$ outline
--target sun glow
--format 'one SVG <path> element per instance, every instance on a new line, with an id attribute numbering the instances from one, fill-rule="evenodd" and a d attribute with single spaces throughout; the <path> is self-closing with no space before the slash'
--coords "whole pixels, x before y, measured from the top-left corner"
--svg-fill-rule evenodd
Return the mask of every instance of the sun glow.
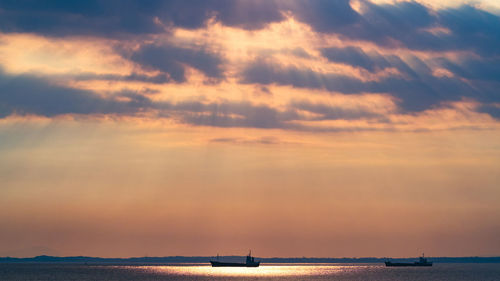
<path id="1" fill-rule="evenodd" d="M 217 267 L 194 265 L 182 266 L 149 266 L 139 267 L 139 270 L 168 275 L 183 275 L 196 276 L 219 277 L 241 277 L 245 276 L 260 277 L 298 276 L 307 276 L 330 275 L 335 273 L 339 273 L 347 271 L 359 270 L 363 270 L 366 266 L 352 265 L 334 265 L 330 264 L 326 265 L 316 264 L 312 265 L 308 264 L 300 264 L 286 265 L 270 264 L 268 265 L 262 265 L 256 268 L 246 267 Z M 136 267 L 129 267 L 135 269 Z"/>

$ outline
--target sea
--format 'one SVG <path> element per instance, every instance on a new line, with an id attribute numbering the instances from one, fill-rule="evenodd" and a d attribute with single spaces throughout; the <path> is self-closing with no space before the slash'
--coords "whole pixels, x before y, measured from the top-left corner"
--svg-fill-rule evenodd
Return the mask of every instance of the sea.
<path id="1" fill-rule="evenodd" d="M 359 281 L 363 280 L 376 281 L 393 281 L 397 280 L 416 281 L 463 281 L 467 280 L 487 281 L 500 280 L 500 263 L 469 264 L 455 263 L 436 263 L 431 267 L 386 267 L 382 264 L 266 264 L 256 268 L 213 268 L 208 264 L 139 265 L 118 265 L 31 263 L 5 263 L 0 265 L 0 280 L 5 281 L 102 281 L 128 281 L 137 280 L 152 281 L 171 280 L 176 281 L 201 280 L 268 280 L 291 281 L 320 280 Z"/>

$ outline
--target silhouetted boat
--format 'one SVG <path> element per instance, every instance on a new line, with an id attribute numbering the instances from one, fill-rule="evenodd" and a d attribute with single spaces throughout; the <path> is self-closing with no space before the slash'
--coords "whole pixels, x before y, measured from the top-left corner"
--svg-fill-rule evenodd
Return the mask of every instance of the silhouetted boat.
<path id="1" fill-rule="evenodd" d="M 427 260 L 424 256 L 424 255 L 418 259 L 420 260 L 412 263 L 400 262 L 396 262 L 386 261 L 385 264 L 387 266 L 432 266 L 433 263 L 428 261 Z"/>
<path id="2" fill-rule="evenodd" d="M 222 262 L 218 261 L 218 254 L 217 257 L 217 261 L 210 261 L 212 267 L 259 267 L 260 263 L 260 261 L 255 262 L 254 257 L 251 256 L 251 250 L 250 252 L 246 258 L 246 262 L 244 263 L 224 262 Z"/>

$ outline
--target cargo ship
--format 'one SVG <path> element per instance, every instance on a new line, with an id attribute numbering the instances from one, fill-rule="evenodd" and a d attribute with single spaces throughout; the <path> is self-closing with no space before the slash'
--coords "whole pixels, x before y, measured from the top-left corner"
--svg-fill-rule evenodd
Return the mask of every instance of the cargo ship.
<path id="1" fill-rule="evenodd" d="M 251 250 L 250 252 L 246 257 L 246 261 L 245 263 L 225 262 L 218 261 L 219 257 L 217 254 L 217 260 L 215 261 L 210 260 L 212 267 L 259 267 L 260 263 L 260 261 L 255 261 L 254 257 L 251 256 Z"/>
<path id="2" fill-rule="evenodd" d="M 424 255 L 421 255 L 423 256 L 418 259 L 420 260 L 412 263 L 402 262 L 396 262 L 386 261 L 385 264 L 387 266 L 427 266 L 432 266 L 433 263 L 428 261 L 427 258 L 424 257 Z"/>

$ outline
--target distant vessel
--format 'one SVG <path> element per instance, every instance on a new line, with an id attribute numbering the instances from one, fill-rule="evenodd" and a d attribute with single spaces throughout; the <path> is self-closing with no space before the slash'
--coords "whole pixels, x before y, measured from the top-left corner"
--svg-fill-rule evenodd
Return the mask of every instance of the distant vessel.
<path id="1" fill-rule="evenodd" d="M 401 262 L 396 262 L 386 261 L 385 264 L 387 266 L 432 266 L 433 263 L 428 261 L 427 260 L 424 256 L 424 254 L 420 257 L 418 262 L 409 263 Z"/>
<path id="2" fill-rule="evenodd" d="M 246 258 L 246 262 L 244 263 L 224 262 L 222 262 L 218 261 L 218 254 L 217 257 L 217 261 L 210 261 L 212 267 L 259 267 L 260 263 L 260 261 L 255 262 L 254 257 L 251 256 L 251 250 L 250 252 Z"/>

